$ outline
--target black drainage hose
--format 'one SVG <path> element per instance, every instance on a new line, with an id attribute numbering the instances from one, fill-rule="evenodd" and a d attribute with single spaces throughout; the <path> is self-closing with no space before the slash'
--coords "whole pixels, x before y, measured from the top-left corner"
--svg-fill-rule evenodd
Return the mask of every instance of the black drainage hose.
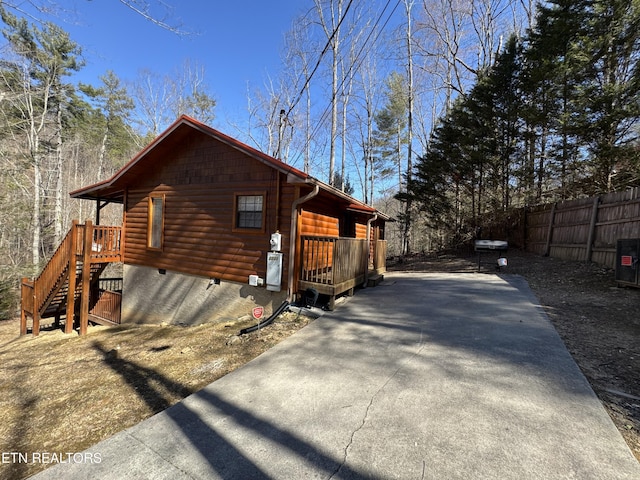
<path id="1" fill-rule="evenodd" d="M 243 329 L 239 332 L 239 335 L 250 333 L 260 329 L 268 325 L 274 321 L 290 304 L 288 301 L 284 301 L 276 310 L 271 316 L 264 320 L 264 321 L 250 327 Z"/>

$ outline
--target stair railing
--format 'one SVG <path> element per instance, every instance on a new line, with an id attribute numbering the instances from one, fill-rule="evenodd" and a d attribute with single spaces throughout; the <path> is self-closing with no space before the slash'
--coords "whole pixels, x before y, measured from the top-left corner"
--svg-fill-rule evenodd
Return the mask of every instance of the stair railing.
<path id="1" fill-rule="evenodd" d="M 21 284 L 22 303 L 21 328 L 21 334 L 26 334 L 26 320 L 25 313 L 29 313 L 33 317 L 34 323 L 34 334 L 39 328 L 39 322 L 42 312 L 51 296 L 54 291 L 55 287 L 64 281 L 64 276 L 69 274 L 68 269 L 69 260 L 75 241 L 77 229 L 77 221 L 74 220 L 71 228 L 49 261 L 45 266 L 39 276 L 32 281 L 27 278 L 23 278 Z"/>
<path id="2" fill-rule="evenodd" d="M 40 317 L 46 309 L 51 299 L 69 276 L 69 290 L 67 302 L 68 309 L 67 316 L 73 316 L 74 308 L 74 297 L 76 289 L 77 262 L 82 261 L 82 271 L 81 278 L 90 279 L 90 263 L 95 262 L 106 262 L 121 261 L 121 227 L 93 226 L 89 220 L 83 225 L 74 220 L 71 228 L 38 277 L 33 280 L 24 277 L 21 282 L 21 320 L 20 331 L 21 335 L 27 334 L 27 313 L 33 318 L 33 334 L 38 336 Z M 88 281 L 85 286 L 86 291 L 82 299 L 82 304 L 88 305 L 88 286 Z M 81 313 L 81 334 L 86 322 L 86 316 Z M 71 326 L 69 322 L 65 327 L 65 332 L 69 333 Z"/>

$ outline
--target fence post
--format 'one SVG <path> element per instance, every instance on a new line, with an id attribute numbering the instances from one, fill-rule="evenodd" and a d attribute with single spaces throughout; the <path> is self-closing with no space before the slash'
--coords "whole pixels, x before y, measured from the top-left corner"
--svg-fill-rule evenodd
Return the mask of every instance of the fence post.
<path id="1" fill-rule="evenodd" d="M 527 237 L 528 233 L 527 222 L 528 218 L 527 217 L 527 212 L 529 207 L 526 206 L 522 208 L 522 215 L 521 220 L 522 224 L 523 242 L 522 247 L 525 252 L 527 251 Z"/>
<path id="2" fill-rule="evenodd" d="M 592 258 L 594 237 L 595 237 L 595 232 L 597 221 L 600 200 L 600 196 L 596 196 L 593 201 L 593 205 L 592 210 L 591 219 L 586 249 L 586 262 L 591 262 Z"/>
<path id="3" fill-rule="evenodd" d="M 554 202 L 551 209 L 550 218 L 547 235 L 547 239 L 545 249 L 544 255 L 545 257 L 550 255 L 551 242 L 552 238 L 554 221 L 555 221 L 555 214 L 556 210 L 557 202 Z"/>

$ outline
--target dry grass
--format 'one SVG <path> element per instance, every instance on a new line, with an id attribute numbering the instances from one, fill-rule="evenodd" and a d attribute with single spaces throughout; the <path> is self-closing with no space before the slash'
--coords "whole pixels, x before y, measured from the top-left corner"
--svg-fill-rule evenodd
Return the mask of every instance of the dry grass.
<path id="1" fill-rule="evenodd" d="M 91 327 L 87 336 L 66 335 L 59 330 L 43 331 L 39 337 L 19 336 L 19 321 L 0 321 L 0 392 L 0 453 L 25 453 L 30 458 L 34 452 L 78 452 L 166 408 L 259 355 L 309 322 L 308 318 L 285 312 L 267 329 L 242 337 L 236 336 L 240 329 L 249 326 L 253 321 L 211 324 L 194 327 L 163 326 Z M 28 477 L 47 466 L 36 463 L 1 462 L 0 479 L 15 480 Z"/>

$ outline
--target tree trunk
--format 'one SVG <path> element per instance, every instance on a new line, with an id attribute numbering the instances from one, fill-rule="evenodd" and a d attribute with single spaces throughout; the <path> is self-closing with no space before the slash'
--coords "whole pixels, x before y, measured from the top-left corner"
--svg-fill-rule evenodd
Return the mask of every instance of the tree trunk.
<path id="1" fill-rule="evenodd" d="M 337 122 L 338 108 L 337 101 L 338 79 L 338 64 L 339 42 L 339 32 L 336 26 L 336 29 L 332 44 L 332 104 L 331 123 L 330 146 L 329 184 L 333 186 L 334 182 L 335 159 L 336 151 L 335 147 L 337 135 Z M 338 17 L 340 16 L 342 3 L 340 0 L 339 5 Z"/>
<path id="2" fill-rule="evenodd" d="M 58 105 L 56 116 L 56 168 L 55 168 L 56 184 L 54 214 L 54 245 L 56 246 L 60 244 L 62 240 L 63 230 L 63 175 L 62 136 L 62 108 Z"/>
<path id="3" fill-rule="evenodd" d="M 32 260 L 34 271 L 37 271 L 40 260 L 41 223 L 40 212 L 40 194 L 42 182 L 40 167 L 40 160 L 37 154 L 33 161 L 34 179 L 33 201 L 32 222 L 32 229 L 33 233 L 32 240 Z"/>
<path id="4" fill-rule="evenodd" d="M 411 12 L 413 5 L 413 0 L 409 1 L 405 0 L 405 4 L 407 20 L 406 40 L 407 44 L 407 58 L 408 62 L 407 67 L 408 80 L 407 131 L 407 155 L 406 186 L 407 192 L 410 192 L 412 177 L 412 152 L 413 130 L 413 99 L 414 95 L 412 39 Z M 405 205 L 405 219 L 403 241 L 403 255 L 411 254 L 412 203 L 411 196 L 408 194 Z"/>

